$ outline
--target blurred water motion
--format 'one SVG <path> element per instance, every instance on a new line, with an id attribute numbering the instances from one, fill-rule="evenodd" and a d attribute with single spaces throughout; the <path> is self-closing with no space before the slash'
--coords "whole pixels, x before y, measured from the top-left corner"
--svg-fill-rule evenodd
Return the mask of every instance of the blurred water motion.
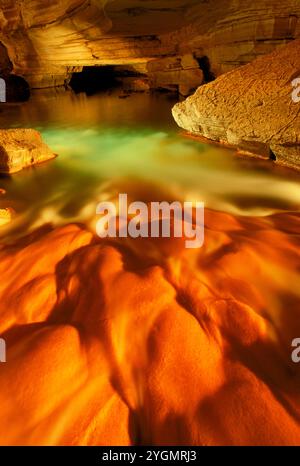
<path id="1" fill-rule="evenodd" d="M 49 163 L 28 169 L 12 177 L 1 178 L 1 185 L 8 193 L 0 198 L 0 205 L 12 207 L 16 212 L 15 220 L 8 226 L 1 229 L 1 235 L 4 240 L 15 234 L 23 234 L 47 222 L 59 225 L 75 221 L 90 224 L 94 217 L 96 204 L 103 199 L 115 199 L 120 192 L 126 192 L 131 200 L 149 201 L 154 200 L 178 200 L 203 201 L 208 208 L 240 215 L 262 216 L 281 211 L 298 211 L 300 203 L 300 183 L 296 173 L 276 167 L 270 163 L 239 158 L 229 150 L 185 139 L 179 134 L 170 112 L 175 99 L 166 95 L 137 94 L 122 98 L 115 94 L 110 95 L 102 94 L 88 98 L 82 94 L 76 96 L 71 93 L 52 93 L 35 94 L 31 101 L 23 105 L 7 106 L 1 117 L 1 125 L 35 127 L 41 131 L 45 140 L 58 155 L 57 159 Z"/>

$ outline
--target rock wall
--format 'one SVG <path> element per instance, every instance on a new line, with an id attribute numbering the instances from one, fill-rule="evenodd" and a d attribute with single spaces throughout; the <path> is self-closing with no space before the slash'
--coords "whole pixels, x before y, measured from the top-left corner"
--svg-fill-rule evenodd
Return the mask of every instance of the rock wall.
<path id="1" fill-rule="evenodd" d="M 262 55 L 268 54 L 278 46 L 300 37 L 300 4 L 298 0 L 287 0 L 283 2 L 278 0 L 218 0 L 217 2 L 209 1 L 199 1 L 188 10 L 187 21 L 189 25 L 175 32 L 164 36 L 164 44 L 177 42 L 180 51 L 192 50 L 196 56 L 208 56 L 215 74 L 218 75 L 250 62 Z"/>
<path id="2" fill-rule="evenodd" d="M 183 96 L 187 96 L 194 92 L 199 86 L 205 82 L 204 74 L 200 67 L 199 62 L 194 58 L 193 54 L 189 53 L 190 54 L 169 56 L 153 59 L 146 63 L 125 66 L 119 66 L 115 67 L 115 73 L 124 90 L 133 91 L 146 91 L 152 89 L 162 89 L 177 92 Z"/>
<path id="3" fill-rule="evenodd" d="M 14 67 L 14 73 L 25 77 L 30 83 L 32 87 L 45 87 L 62 84 L 77 64 L 77 56 L 82 56 L 83 60 L 92 55 L 88 47 L 88 43 L 101 35 L 111 27 L 111 21 L 105 16 L 103 8 L 105 0 L 96 1 L 70 0 L 59 1 L 29 0 L 23 0 L 19 2 L 12 0 L 1 0 L 0 27 L 2 38 Z"/>
<path id="4" fill-rule="evenodd" d="M 124 0 L 71 0 L 57 1 L 33 0 L 0 0 L 0 72 L 12 68 L 14 73 L 25 78 L 33 88 L 47 87 L 66 84 L 74 71 L 80 71 L 83 66 L 128 64 L 143 64 L 166 57 L 180 57 L 193 53 L 196 58 L 207 56 L 215 73 L 220 74 L 252 60 L 258 56 L 272 51 L 275 47 L 300 36 L 300 4 L 298 0 L 287 0 L 283 2 L 276 0 L 220 0 L 216 2 L 209 0 Z M 185 82 L 187 73 L 182 73 Z"/>

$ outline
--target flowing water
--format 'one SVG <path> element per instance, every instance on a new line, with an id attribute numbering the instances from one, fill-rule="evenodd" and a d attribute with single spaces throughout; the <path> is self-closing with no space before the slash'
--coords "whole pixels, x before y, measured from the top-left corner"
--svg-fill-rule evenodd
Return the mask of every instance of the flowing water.
<path id="1" fill-rule="evenodd" d="M 6 107 L 0 116 L 0 124 L 4 127 L 32 127 L 41 131 L 45 140 L 58 156 L 54 161 L 31 168 L 13 176 L 0 179 L 0 184 L 8 193 L 0 199 L 0 206 L 11 206 L 16 212 L 15 220 L 0 234 L 5 237 L 13 232 L 24 233 L 46 222 L 51 222 L 56 225 L 76 221 L 86 222 L 93 216 L 98 200 L 112 199 L 120 192 L 126 192 L 135 200 L 192 200 L 204 201 L 209 208 L 241 215 L 265 215 L 282 210 L 298 211 L 300 204 L 300 183 L 298 175 L 289 170 L 280 169 L 270 163 L 241 159 L 229 150 L 185 139 L 181 135 L 171 116 L 171 107 L 175 103 L 174 98 L 163 95 L 136 94 L 123 99 L 116 95 L 99 95 L 87 98 L 84 94 L 58 93 L 35 94 L 27 104 Z"/>
<path id="2" fill-rule="evenodd" d="M 172 445 L 295 445 L 300 443 L 300 367 L 291 360 L 292 340 L 300 336 L 300 174 L 261 160 L 240 158 L 232 151 L 186 139 L 180 134 L 171 116 L 172 99 L 164 95 L 134 95 L 121 99 L 118 95 L 76 96 L 70 93 L 38 93 L 27 104 L 2 107 L 0 125 L 6 127 L 32 127 L 40 130 L 45 140 L 58 155 L 56 159 L 9 177 L 0 177 L 0 187 L 6 190 L 0 205 L 13 207 L 15 215 L 10 225 L 0 228 L 0 333 L 8 343 L 7 363 L 0 366 L 1 444 L 18 445 L 115 445 L 141 444 Z M 119 193 L 127 193 L 130 199 L 149 202 L 154 200 L 203 201 L 205 205 L 205 240 L 202 249 L 188 250 L 179 238 L 101 240 L 95 236 L 95 209 L 99 200 L 115 200 Z"/>

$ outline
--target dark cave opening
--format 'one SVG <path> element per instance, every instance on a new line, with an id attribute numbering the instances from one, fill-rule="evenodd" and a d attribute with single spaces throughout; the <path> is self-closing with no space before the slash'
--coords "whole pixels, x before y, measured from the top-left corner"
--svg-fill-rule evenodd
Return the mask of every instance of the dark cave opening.
<path id="1" fill-rule="evenodd" d="M 79 93 L 84 92 L 88 95 L 92 95 L 99 92 L 104 91 L 115 88 L 119 86 L 114 70 L 114 66 L 85 66 L 81 72 L 77 72 L 73 74 L 69 84 L 72 89 L 75 93 Z"/>
<path id="2" fill-rule="evenodd" d="M 30 86 L 24 78 L 20 76 L 12 74 L 4 78 L 3 78 L 6 84 L 6 102 L 10 103 L 17 102 L 25 102 L 29 100 L 31 94 L 30 90 Z"/>
<path id="3" fill-rule="evenodd" d="M 9 57 L 6 46 L 0 41 L 0 77 L 5 83 L 4 89 L 1 89 L 1 102 L 6 102 L 10 103 L 17 102 L 24 102 L 30 99 L 30 87 L 26 80 L 22 77 L 14 74 L 12 74 L 13 69 L 13 65 Z"/>
<path id="4" fill-rule="evenodd" d="M 274 152 L 270 149 L 270 160 L 275 161 L 277 161 L 277 157 Z"/>
<path id="5" fill-rule="evenodd" d="M 214 81 L 216 78 L 215 74 L 212 72 L 211 68 L 211 64 L 209 58 L 206 56 L 201 56 L 203 57 L 196 58 L 199 64 L 200 69 L 204 72 L 203 73 L 205 83 L 208 83 Z"/>
<path id="6" fill-rule="evenodd" d="M 73 74 L 69 84 L 73 91 L 76 93 L 84 92 L 88 95 L 92 95 L 101 92 L 103 92 L 119 88 L 129 91 L 132 87 L 130 83 L 136 79 L 145 77 L 144 75 L 136 71 L 128 65 L 107 65 L 103 66 L 85 66 L 82 71 Z"/>

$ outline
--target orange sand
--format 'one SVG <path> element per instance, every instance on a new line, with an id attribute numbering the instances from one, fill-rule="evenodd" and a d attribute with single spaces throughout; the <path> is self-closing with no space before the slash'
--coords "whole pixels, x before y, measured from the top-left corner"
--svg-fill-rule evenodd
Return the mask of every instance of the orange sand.
<path id="1" fill-rule="evenodd" d="M 0 332 L 7 342 L 7 364 L 0 364 L 0 445 L 125 445 L 136 444 L 247 445 L 300 444 L 300 368 L 291 361 L 291 340 L 300 336 L 300 298 L 299 277 L 300 255 L 300 214 L 279 214 L 266 218 L 235 218 L 230 215 L 206 211 L 206 243 L 201 250 L 186 250 L 182 240 L 98 240 L 81 225 L 71 225 L 57 229 L 43 228 L 13 246 L 0 248 L 0 304 L 1 313 Z"/>

